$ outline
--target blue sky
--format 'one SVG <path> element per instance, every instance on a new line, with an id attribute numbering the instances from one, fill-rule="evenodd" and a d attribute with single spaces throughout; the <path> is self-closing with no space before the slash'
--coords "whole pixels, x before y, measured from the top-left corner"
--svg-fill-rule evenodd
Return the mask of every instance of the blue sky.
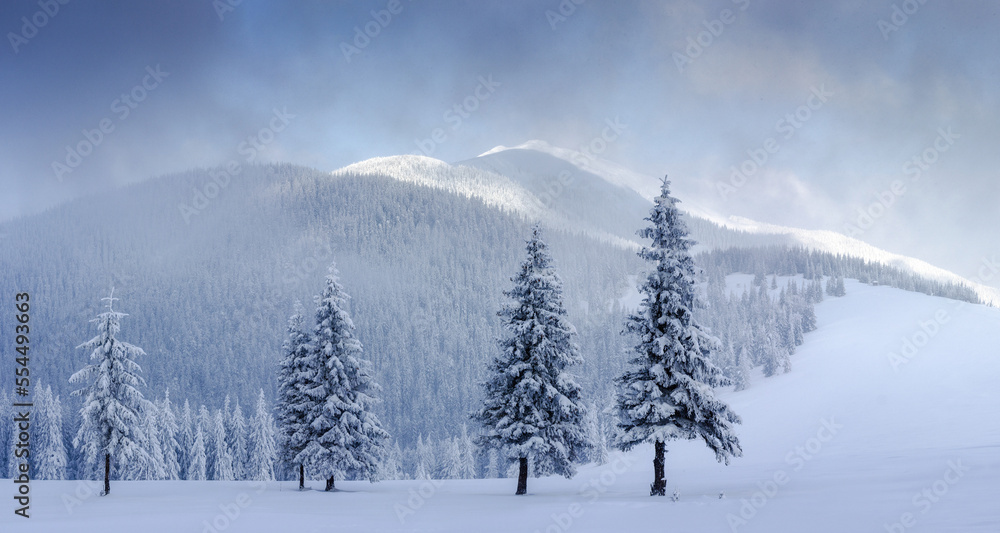
<path id="1" fill-rule="evenodd" d="M 417 152 L 421 141 L 447 162 L 467 159 L 500 144 L 513 145 L 535 138 L 572 149 L 587 143 L 615 118 L 628 128 L 601 156 L 654 176 L 670 173 L 678 196 L 726 215 L 740 215 L 775 223 L 843 231 L 898 181 L 906 186 L 860 235 L 865 241 L 973 276 L 980 261 L 1000 253 L 996 216 L 1000 202 L 999 167 L 1000 7 L 986 0 L 956 3 L 888 0 L 809 2 L 744 0 L 636 2 L 561 1 L 447 2 L 410 1 L 335 2 L 245 0 L 219 14 L 220 1 L 39 3 L 35 0 L 0 2 L 0 29 L 6 34 L 0 55 L 0 92 L 4 126 L 0 132 L 0 220 L 31 213 L 86 194 L 188 168 L 215 166 L 243 156 L 240 144 L 273 121 L 275 110 L 294 116 L 259 153 L 259 160 L 288 161 L 330 170 L 370 157 Z M 70 173 L 53 171 L 53 163 L 67 164 L 67 149 L 96 138 L 103 121 L 108 131 Z M 720 190 L 719 183 L 733 185 L 732 171 L 756 157 L 762 161 L 736 190 Z M 124 116 L 122 94 L 141 97 Z M 437 127 L 446 134 L 443 141 L 426 144 Z"/>

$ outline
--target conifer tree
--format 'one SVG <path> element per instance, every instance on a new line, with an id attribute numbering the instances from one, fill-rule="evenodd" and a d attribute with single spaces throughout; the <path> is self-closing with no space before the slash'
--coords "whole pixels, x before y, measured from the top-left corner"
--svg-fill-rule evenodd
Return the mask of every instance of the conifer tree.
<path id="1" fill-rule="evenodd" d="M 248 479 L 246 470 L 248 459 L 247 426 L 239 401 L 235 401 L 235 406 L 229 418 L 230 422 L 228 425 L 229 431 L 229 442 L 230 450 L 233 460 L 234 479 L 241 480 Z"/>
<path id="2" fill-rule="evenodd" d="M 65 479 L 68 459 L 62 432 L 62 418 L 61 405 L 59 399 L 53 395 L 51 386 L 46 386 L 43 391 L 36 392 L 35 409 L 38 417 L 35 428 L 37 436 L 33 444 L 38 458 L 35 468 L 36 479 L 55 480 Z"/>
<path id="3" fill-rule="evenodd" d="M 190 461 L 186 469 L 187 476 L 186 479 L 191 480 L 207 480 L 207 474 L 206 461 L 207 463 L 204 433 L 199 420 L 194 431 L 193 444 L 188 456 Z"/>
<path id="4" fill-rule="evenodd" d="M 347 310 L 348 296 L 340 285 L 335 265 L 331 264 L 322 294 L 316 297 L 317 306 L 308 367 L 312 371 L 305 394 L 308 400 L 306 419 L 309 429 L 309 438 L 299 457 L 317 474 L 326 478 L 326 491 L 335 490 L 335 476 L 364 476 L 374 483 L 377 479 L 379 457 L 384 454 L 384 443 L 389 436 L 373 411 L 379 386 L 371 376 L 369 362 L 362 358 L 362 345 L 354 336 L 354 326 Z"/>
<path id="5" fill-rule="evenodd" d="M 591 446 L 586 429 L 586 407 L 581 398 L 580 388 L 567 368 L 583 361 L 574 340 L 575 328 L 567 320 L 562 298 L 562 281 L 551 264 L 546 245 L 541 239 L 537 224 L 527 245 L 527 256 L 517 276 L 512 279 L 515 287 L 504 293 L 514 302 L 503 307 L 500 313 L 508 334 L 500 343 L 501 353 L 489 364 L 490 376 L 485 385 L 484 406 L 472 416 L 485 427 L 479 442 L 489 447 L 496 447 L 518 462 L 519 473 L 516 494 L 526 494 L 529 458 L 537 476 L 555 473 L 571 478 L 575 473 L 575 463 L 582 459 Z"/>
<path id="6" fill-rule="evenodd" d="M 664 456 L 668 440 L 701 438 L 721 462 L 743 454 L 731 425 L 740 422 L 740 418 L 715 396 L 713 388 L 730 384 L 710 359 L 711 351 L 718 348 L 718 340 L 708 334 L 693 320 L 696 274 L 690 251 L 692 243 L 669 190 L 669 181 L 664 177 L 660 193 L 646 220 L 651 224 L 639 232 L 639 236 L 652 242 L 638 253 L 655 268 L 647 276 L 640 289 L 643 299 L 638 310 L 626 321 L 626 330 L 637 338 L 632 366 L 618 379 L 619 448 L 628 450 L 641 443 L 654 443 L 654 479 L 650 491 L 651 495 L 665 496 Z"/>
<path id="7" fill-rule="evenodd" d="M 233 459 L 227 441 L 224 412 L 220 410 L 216 412 L 214 419 L 214 427 L 215 437 L 213 440 L 214 447 L 213 452 L 214 457 L 213 474 L 213 479 L 217 480 L 230 481 L 235 479 L 233 465 Z"/>
<path id="8" fill-rule="evenodd" d="M 267 406 L 263 389 L 261 389 L 259 395 L 251 429 L 251 436 L 249 440 L 249 456 L 246 471 L 247 479 L 258 481 L 273 481 L 275 477 L 274 467 L 277 460 L 277 455 L 275 443 L 275 437 L 274 420 Z"/>
<path id="9" fill-rule="evenodd" d="M 137 388 L 145 383 L 140 375 L 141 369 L 134 359 L 145 354 L 142 349 L 116 339 L 120 329 L 120 319 L 128 315 L 113 310 L 113 288 L 112 294 L 103 300 L 107 302 L 108 310 L 90 321 L 96 324 L 100 334 L 78 347 L 91 351 L 92 362 L 71 376 L 70 383 L 88 383 L 85 387 L 73 393 L 85 397 L 81 410 L 82 424 L 73 442 L 75 447 L 82 448 L 87 464 L 94 465 L 101 459 L 104 464 L 104 488 L 102 495 L 109 494 L 113 456 L 123 465 L 132 464 L 146 455 L 144 447 L 145 436 L 141 433 L 143 397 Z"/>
<path id="10" fill-rule="evenodd" d="M 190 454 L 194 447 L 195 441 L 195 420 L 190 405 L 189 401 L 185 399 L 181 412 L 179 427 L 178 452 L 178 462 L 180 466 L 180 479 L 191 479 L 187 473 L 187 467 L 191 462 L 191 458 Z"/>
<path id="11" fill-rule="evenodd" d="M 182 479 L 179 455 L 180 446 L 177 440 L 179 429 L 174 411 L 170 400 L 169 389 L 165 393 L 164 399 L 160 402 L 159 409 L 159 435 L 164 461 L 164 478 L 171 480 Z"/>
<path id="12" fill-rule="evenodd" d="M 283 345 L 283 357 L 280 363 L 278 374 L 277 422 L 280 435 L 280 451 L 279 456 L 286 465 L 298 465 L 299 489 L 304 490 L 304 464 L 300 456 L 309 439 L 310 431 L 307 419 L 310 403 L 310 399 L 307 393 L 314 370 L 310 366 L 312 349 L 304 324 L 304 313 L 301 303 L 296 300 L 293 314 L 288 321 L 286 339 Z"/>

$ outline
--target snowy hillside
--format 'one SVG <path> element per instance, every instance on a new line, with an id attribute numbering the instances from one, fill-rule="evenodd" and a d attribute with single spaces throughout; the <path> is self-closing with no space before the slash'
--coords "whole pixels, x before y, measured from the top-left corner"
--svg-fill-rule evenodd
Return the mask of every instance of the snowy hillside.
<path id="1" fill-rule="evenodd" d="M 561 193 L 563 203 L 576 202 L 575 206 L 563 205 L 561 209 L 579 213 L 634 213 L 642 215 L 658 192 L 659 179 L 641 174 L 609 161 L 573 150 L 555 147 L 543 141 L 534 140 L 515 147 L 498 146 L 473 159 L 457 164 L 473 166 L 497 173 L 523 184 L 532 183 L 544 193 L 544 187 L 552 187 L 554 176 L 572 169 L 572 175 L 585 177 L 558 189 L 572 190 L 581 186 L 593 189 L 592 195 L 575 191 L 571 194 Z M 886 251 L 838 232 L 819 230 L 807 230 L 764 223 L 741 217 L 722 216 L 682 198 L 680 208 L 696 219 L 703 219 L 749 236 L 786 236 L 785 244 L 802 246 L 808 249 L 844 255 L 900 268 L 936 281 L 965 284 L 973 288 L 983 301 L 995 306 L 1000 304 L 1000 289 L 972 281 L 921 260 Z M 591 221 L 611 232 L 615 231 L 598 217 L 592 214 Z M 599 178 L 613 186 L 602 188 L 594 185 L 592 178 Z M 646 199 L 645 203 L 635 203 L 634 197 Z"/>
<path id="2" fill-rule="evenodd" d="M 1000 481 L 1000 391 L 995 382 L 1000 366 L 993 343 L 983 334 L 1000 328 L 1000 310 L 881 287 L 873 287 L 848 280 L 846 297 L 828 298 L 816 308 L 819 325 L 795 354 L 793 372 L 757 382 L 749 390 L 721 395 L 744 419 L 738 430 L 745 455 L 728 467 L 718 465 L 702 444 L 670 443 L 667 456 L 668 494 L 678 491 L 680 500 L 646 497 L 651 476 L 650 449 L 614 456 L 608 465 L 584 467 L 575 478 L 531 479 L 528 497 L 513 496 L 514 480 L 339 482 L 340 493 L 296 492 L 291 481 L 261 485 L 233 482 L 118 482 L 111 497 L 97 498 L 89 482 L 33 482 L 32 519 L 25 520 L 8 513 L 0 517 L 0 530 L 25 532 L 74 531 L 214 532 L 313 531 L 653 531 L 828 532 L 994 532 L 1000 530 L 1000 508 L 994 500 Z"/>

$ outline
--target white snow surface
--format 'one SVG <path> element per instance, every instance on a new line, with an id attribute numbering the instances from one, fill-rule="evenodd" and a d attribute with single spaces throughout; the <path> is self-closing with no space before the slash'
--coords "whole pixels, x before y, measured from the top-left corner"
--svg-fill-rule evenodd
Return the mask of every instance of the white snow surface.
<path id="1" fill-rule="evenodd" d="M 647 496 L 652 474 L 650 447 L 613 455 L 609 465 L 582 467 L 575 478 L 530 478 L 527 496 L 514 496 L 514 479 L 430 481 L 337 482 L 338 492 L 296 491 L 294 482 L 114 482 L 110 497 L 89 496 L 96 482 L 32 482 L 30 520 L 13 515 L 10 495 L 0 516 L 0 531 L 21 533 L 66 531 L 83 532 L 355 532 L 424 531 L 460 532 L 665 531 L 688 532 L 1000 532 L 1000 506 L 995 502 L 1000 480 L 1000 362 L 992 336 L 1000 327 L 1000 310 L 883 287 L 874 287 L 847 280 L 847 297 L 825 299 L 816 309 L 819 326 L 796 352 L 791 373 L 754 381 L 747 391 L 720 393 L 744 419 L 737 429 L 745 455 L 727 466 L 717 464 L 709 450 L 697 442 L 671 442 L 667 454 L 668 494 L 679 493 L 679 501 Z M 905 339 L 920 346 L 907 361 L 893 368 L 887 354 L 900 351 Z M 322 489 L 321 480 L 308 483 Z"/>

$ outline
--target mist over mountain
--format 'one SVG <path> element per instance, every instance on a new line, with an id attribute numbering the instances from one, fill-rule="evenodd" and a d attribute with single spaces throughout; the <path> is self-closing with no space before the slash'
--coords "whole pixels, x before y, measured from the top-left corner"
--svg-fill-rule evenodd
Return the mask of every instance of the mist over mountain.
<path id="1" fill-rule="evenodd" d="M 218 407 L 227 395 L 249 406 L 260 388 L 273 398 L 276 368 L 287 320 L 297 299 L 310 311 L 328 265 L 336 260 L 360 339 L 383 391 L 380 414 L 390 431 L 406 445 L 422 434 L 451 435 L 479 398 L 482 373 L 500 332 L 496 315 L 520 259 L 531 223 L 541 222 L 565 287 L 567 306 L 586 362 L 580 370 L 582 385 L 599 402 L 608 397 L 611 377 L 621 371 L 629 341 L 618 333 L 642 263 L 634 254 L 641 244 L 635 235 L 650 207 L 649 195 L 659 182 L 595 157 L 535 141 L 513 148 L 499 147 L 476 158 L 451 164 L 423 156 L 399 156 L 362 161 L 329 174 L 296 165 L 271 164 L 232 169 L 199 169 L 153 179 L 4 223 L 0 285 L 32 293 L 33 325 L 40 333 L 33 341 L 33 364 L 57 393 L 69 393 L 68 376 L 84 363 L 87 355 L 75 347 L 93 336 L 92 318 L 102 310 L 102 300 L 114 286 L 117 310 L 127 313 L 120 337 L 147 351 L 141 361 L 150 396 L 170 395 Z M 726 224 L 688 214 L 697 253 L 736 247 L 758 250 L 757 255 L 707 256 L 706 269 L 792 275 L 812 269 L 810 256 L 784 247 L 811 244 L 810 249 L 835 254 L 816 259 L 817 270 L 877 273 L 891 266 L 868 248 L 855 253 L 841 242 L 808 243 L 800 233 Z M 900 262 L 897 277 L 923 274 Z M 13 374 L 9 360 L 0 370 L 2 380 Z M 942 293 L 944 285 L 928 284 L 923 292 Z M 854 263 L 837 262 L 835 253 L 856 258 Z M 12 316 L 3 315 L 0 326 L 10 330 Z M 938 276 L 935 283 L 959 279 Z"/>

